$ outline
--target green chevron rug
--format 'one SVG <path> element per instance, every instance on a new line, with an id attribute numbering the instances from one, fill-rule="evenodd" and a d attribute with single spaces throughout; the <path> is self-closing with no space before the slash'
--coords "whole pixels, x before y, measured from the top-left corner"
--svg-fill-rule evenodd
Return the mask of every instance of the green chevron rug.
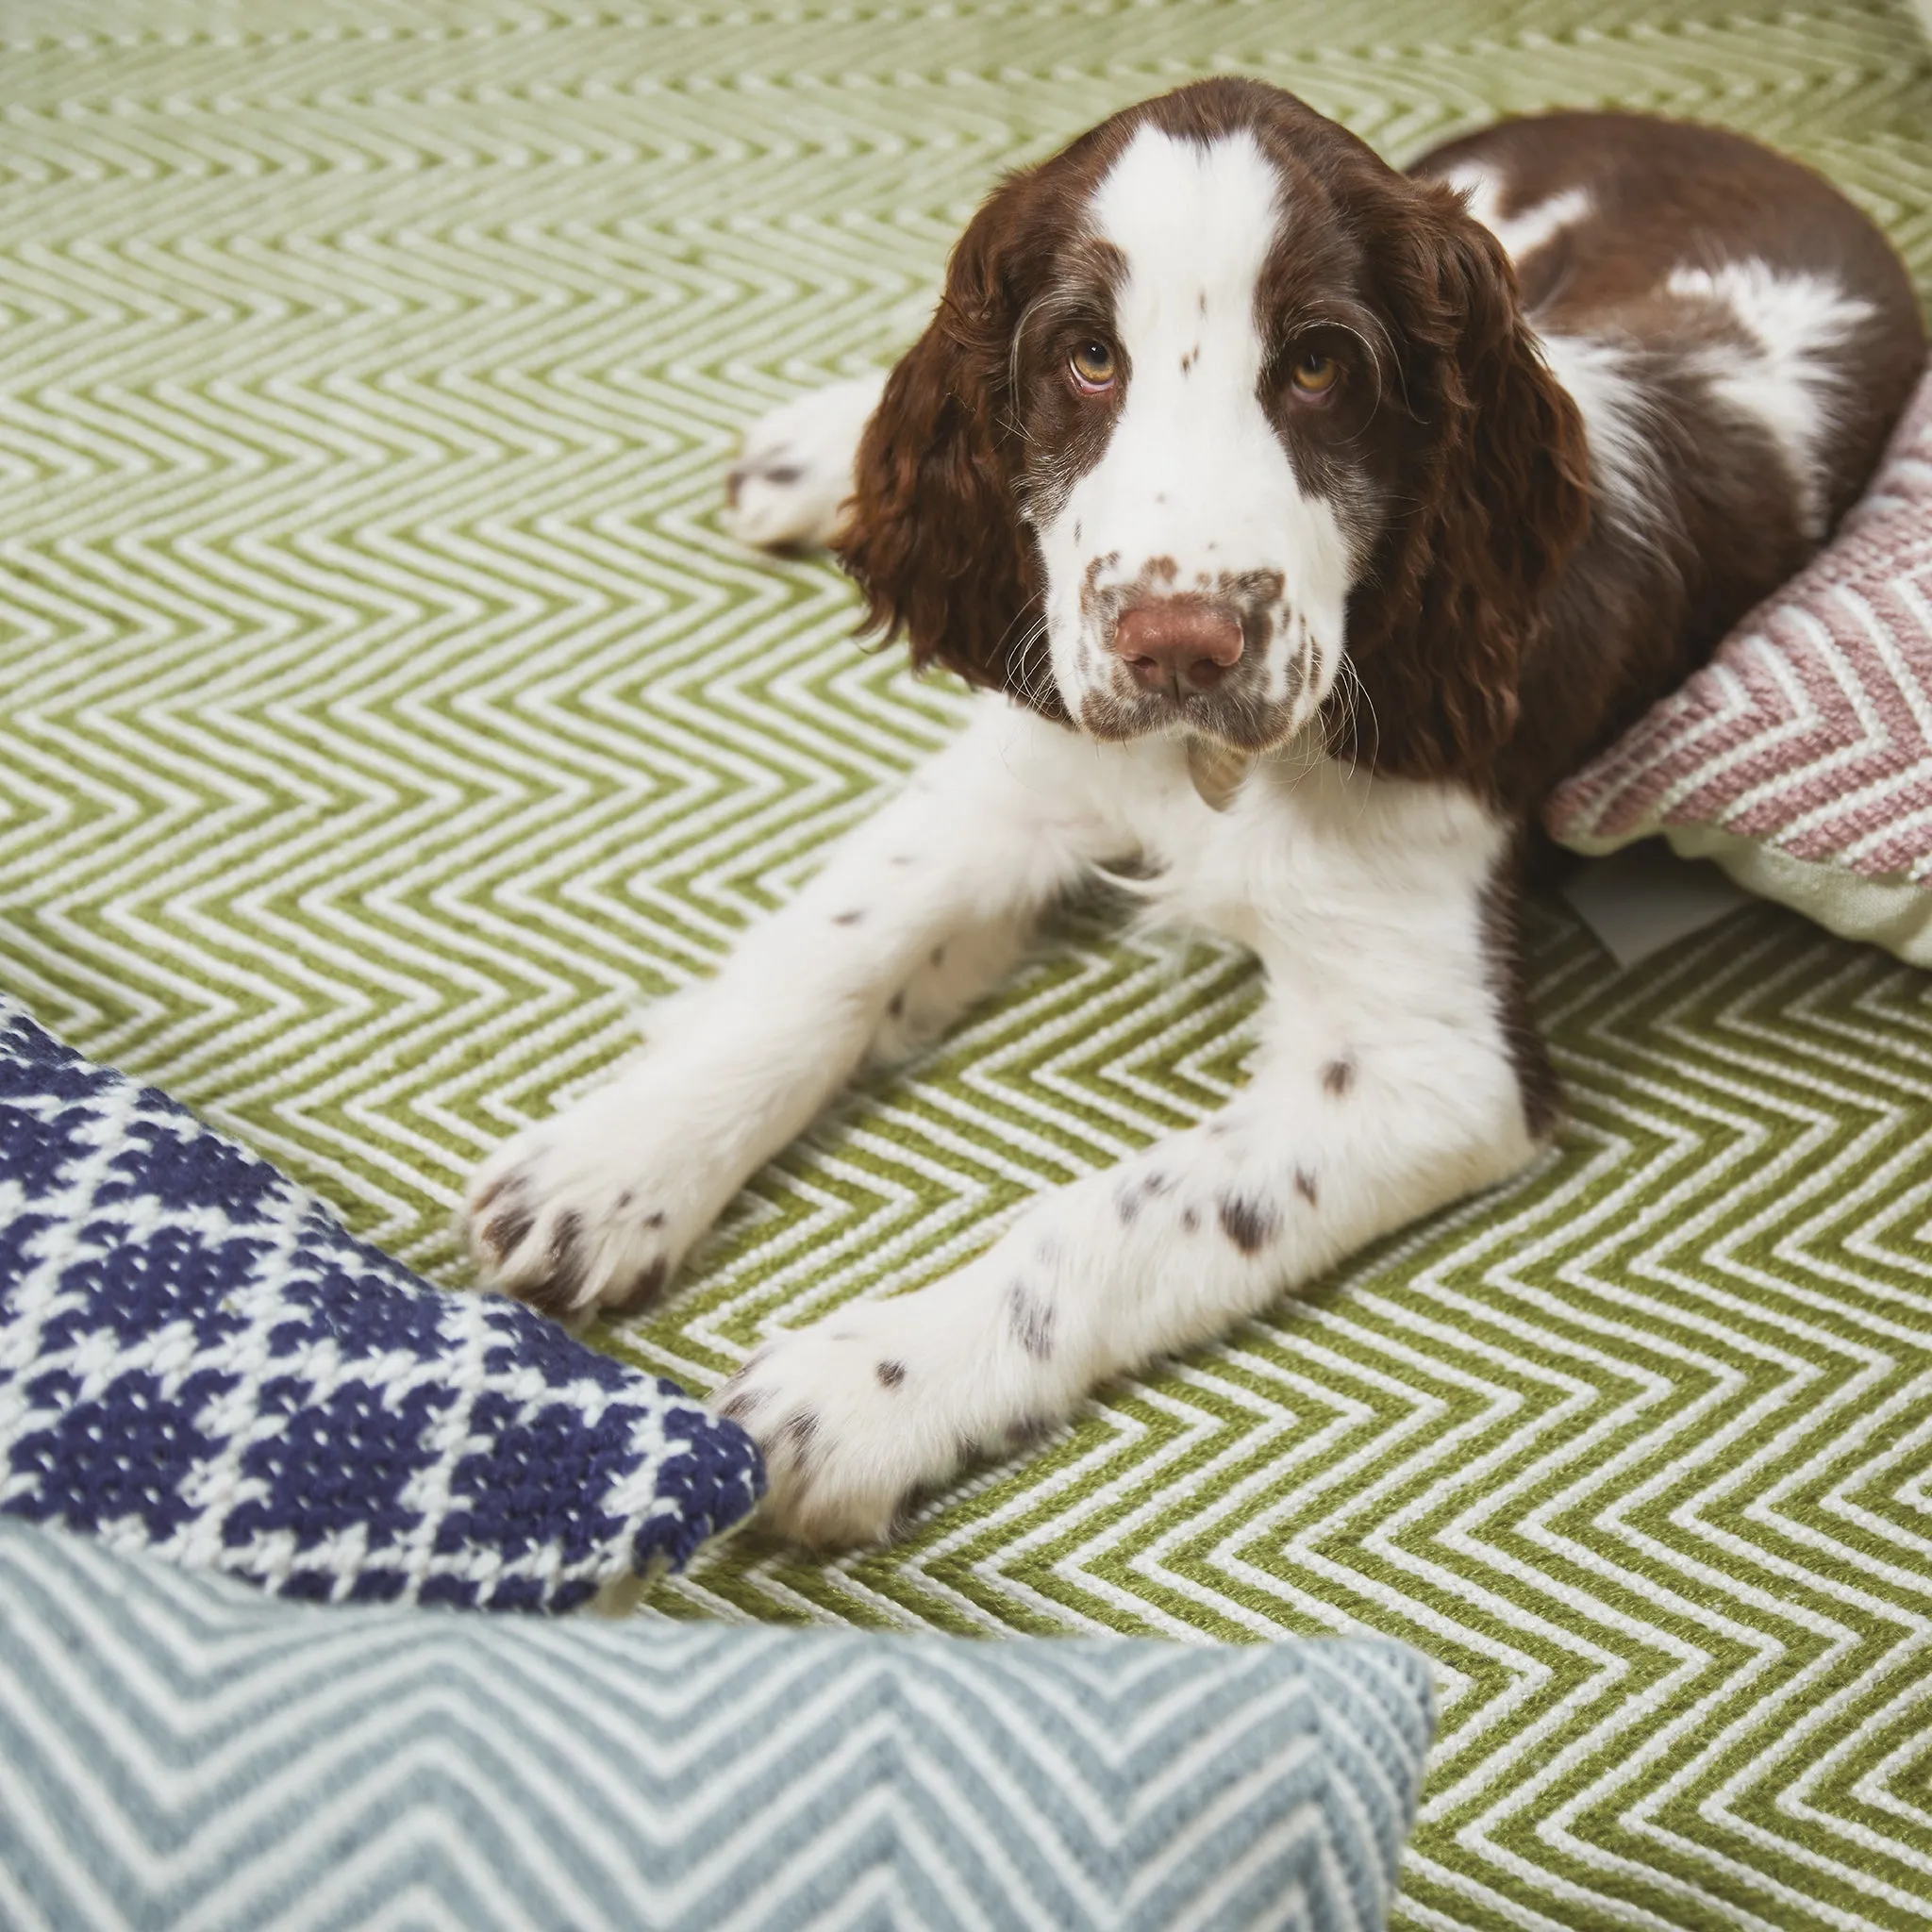
<path id="1" fill-rule="evenodd" d="M 334 1199 L 356 1226 L 442 1280 L 461 1277 L 446 1220 L 469 1162 L 620 1050 L 632 1000 L 698 976 L 958 715 L 958 701 L 848 641 L 853 598 L 826 564 L 749 558 L 718 532 L 719 476 L 737 426 L 772 402 L 885 356 L 918 325 L 950 241 L 992 176 L 1130 99 L 1213 69 L 1286 82 L 1398 158 L 1505 109 L 1608 102 L 1729 122 L 1822 166 L 1884 222 L 1932 289 L 1932 55 L 1891 5 L 1804 11 L 1727 0 L 1428 0 L 791 6 L 356 5 L 341 0 L 0 0 L 0 982 L 86 1051 L 161 1082 Z M 1924 1927 L 1932 1908 L 1932 981 L 1773 910 L 1750 910 L 1625 974 L 1559 911 L 1536 918 L 1537 996 L 1574 1102 L 1561 1148 L 1524 1183 L 1390 1244 L 1278 1316 L 1091 1407 L 1071 1430 L 930 1510 L 902 1549 L 826 1565 L 734 1545 L 656 1601 L 669 1614 L 1240 1640 L 1346 1628 L 1408 1638 L 1439 1661 L 1444 1720 L 1398 1922 L 1409 1927 Z M 1239 1081 L 1256 987 L 1227 951 L 1112 941 L 1090 906 L 992 1007 L 924 1062 L 861 1091 L 749 1191 L 665 1307 L 606 1342 L 703 1390 L 762 1332 L 938 1274 L 1017 1201 L 1209 1109 Z"/>

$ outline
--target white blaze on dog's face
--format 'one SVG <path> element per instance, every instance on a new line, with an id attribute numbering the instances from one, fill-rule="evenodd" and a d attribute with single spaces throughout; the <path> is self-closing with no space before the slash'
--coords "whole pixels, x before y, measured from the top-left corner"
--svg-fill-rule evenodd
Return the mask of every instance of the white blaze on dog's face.
<path id="1" fill-rule="evenodd" d="M 1027 447 L 1054 452 L 1027 478 L 1028 508 L 1044 570 L 1043 599 L 1053 677 L 1068 713 L 1094 735 L 1116 739 L 1175 729 L 1252 752 L 1283 743 L 1310 720 L 1330 691 L 1341 664 L 1354 546 L 1308 454 L 1297 465 L 1297 417 L 1329 411 L 1345 376 L 1321 332 L 1283 330 L 1269 310 L 1268 283 L 1291 232 L 1282 175 L 1245 128 L 1202 142 L 1143 125 L 1100 180 L 1088 204 L 1085 242 L 1063 283 L 1035 304 L 1022 331 L 1037 394 L 1049 382 L 1060 388 Z"/>

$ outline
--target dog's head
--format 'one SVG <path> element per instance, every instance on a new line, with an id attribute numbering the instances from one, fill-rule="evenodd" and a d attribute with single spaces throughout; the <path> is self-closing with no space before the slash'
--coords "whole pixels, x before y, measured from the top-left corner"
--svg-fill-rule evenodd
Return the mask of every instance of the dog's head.
<path id="1" fill-rule="evenodd" d="M 1224 80 L 1195 85 L 1117 114 L 1042 165 L 1006 181 L 958 242 L 934 321 L 893 373 L 863 439 L 841 554 L 883 627 L 908 634 L 912 651 L 1109 740 L 1175 732 L 1247 753 L 1281 746 L 1321 717 L 1335 740 L 1359 723 L 1361 751 L 1381 768 L 1421 775 L 1477 771 L 1512 732 L 1521 667 L 1547 586 L 1588 516 L 1582 428 L 1574 408 L 1542 365 L 1500 247 L 1444 186 L 1407 179 L 1294 97 L 1257 83 Z M 1365 706 L 1330 701 L 1358 680 Z"/>

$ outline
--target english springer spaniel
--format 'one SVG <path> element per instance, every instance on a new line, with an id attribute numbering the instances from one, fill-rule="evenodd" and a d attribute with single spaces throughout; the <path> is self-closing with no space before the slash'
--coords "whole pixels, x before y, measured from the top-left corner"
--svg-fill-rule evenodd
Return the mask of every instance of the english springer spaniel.
<path id="1" fill-rule="evenodd" d="M 974 720 L 706 983 L 658 1009 L 636 1064 L 484 1162 L 467 1200 L 469 1241 L 486 1277 L 562 1318 L 655 1294 L 749 1174 L 801 1130 L 859 1063 L 929 1039 L 1009 969 L 1041 911 L 1094 869 L 1130 865 L 1147 916 L 1199 924 L 1254 950 L 1271 987 L 1250 1084 L 1216 1116 L 1030 1205 L 987 1250 L 935 1285 L 773 1338 L 719 1392 L 768 1457 L 774 1525 L 825 1546 L 883 1538 L 908 1499 L 1066 1417 L 1097 1384 L 1217 1336 L 1379 1235 L 1524 1169 L 1556 1126 L 1557 1083 L 1522 996 L 1512 916 L 1527 829 L 1543 794 L 1697 666 L 1734 620 L 1806 559 L 1858 491 L 1926 357 L 1912 288 L 1879 231 L 1823 179 L 1732 134 L 1648 119 L 1580 112 L 1508 123 L 1437 150 L 1404 175 L 1293 96 L 1254 82 L 1216 78 L 1124 110 L 994 192 L 958 243 L 933 322 L 882 385 L 812 396 L 753 430 L 733 485 L 736 528 L 752 541 L 832 540 L 884 630 L 987 691 Z"/>

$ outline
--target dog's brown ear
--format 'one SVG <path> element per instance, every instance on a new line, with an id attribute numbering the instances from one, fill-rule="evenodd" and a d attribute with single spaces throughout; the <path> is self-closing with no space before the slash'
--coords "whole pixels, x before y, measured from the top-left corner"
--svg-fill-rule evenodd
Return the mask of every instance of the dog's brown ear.
<path id="1" fill-rule="evenodd" d="M 1406 776 L 1486 778 L 1518 724 L 1520 681 L 1553 581 L 1589 525 L 1588 450 L 1579 412 L 1546 367 L 1520 308 L 1513 271 L 1498 242 L 1465 212 L 1459 196 L 1442 184 L 1403 181 L 1382 263 L 1385 297 L 1396 327 L 1402 390 L 1417 430 L 1398 491 L 1403 506 L 1349 611 L 1349 654 L 1368 702 L 1357 714 L 1355 753 L 1380 769 Z"/>
<path id="2" fill-rule="evenodd" d="M 893 370 L 859 445 L 853 499 L 834 547 L 869 601 L 869 628 L 908 637 L 914 663 L 941 663 L 975 685 L 1016 691 L 1051 681 L 1021 678 L 1017 659 L 1037 628 L 1040 596 L 1037 551 L 1016 510 L 1011 348 L 1024 305 L 1022 217 L 1033 176 L 1009 179 L 979 210 L 954 251 L 941 305 L 923 336 Z"/>

